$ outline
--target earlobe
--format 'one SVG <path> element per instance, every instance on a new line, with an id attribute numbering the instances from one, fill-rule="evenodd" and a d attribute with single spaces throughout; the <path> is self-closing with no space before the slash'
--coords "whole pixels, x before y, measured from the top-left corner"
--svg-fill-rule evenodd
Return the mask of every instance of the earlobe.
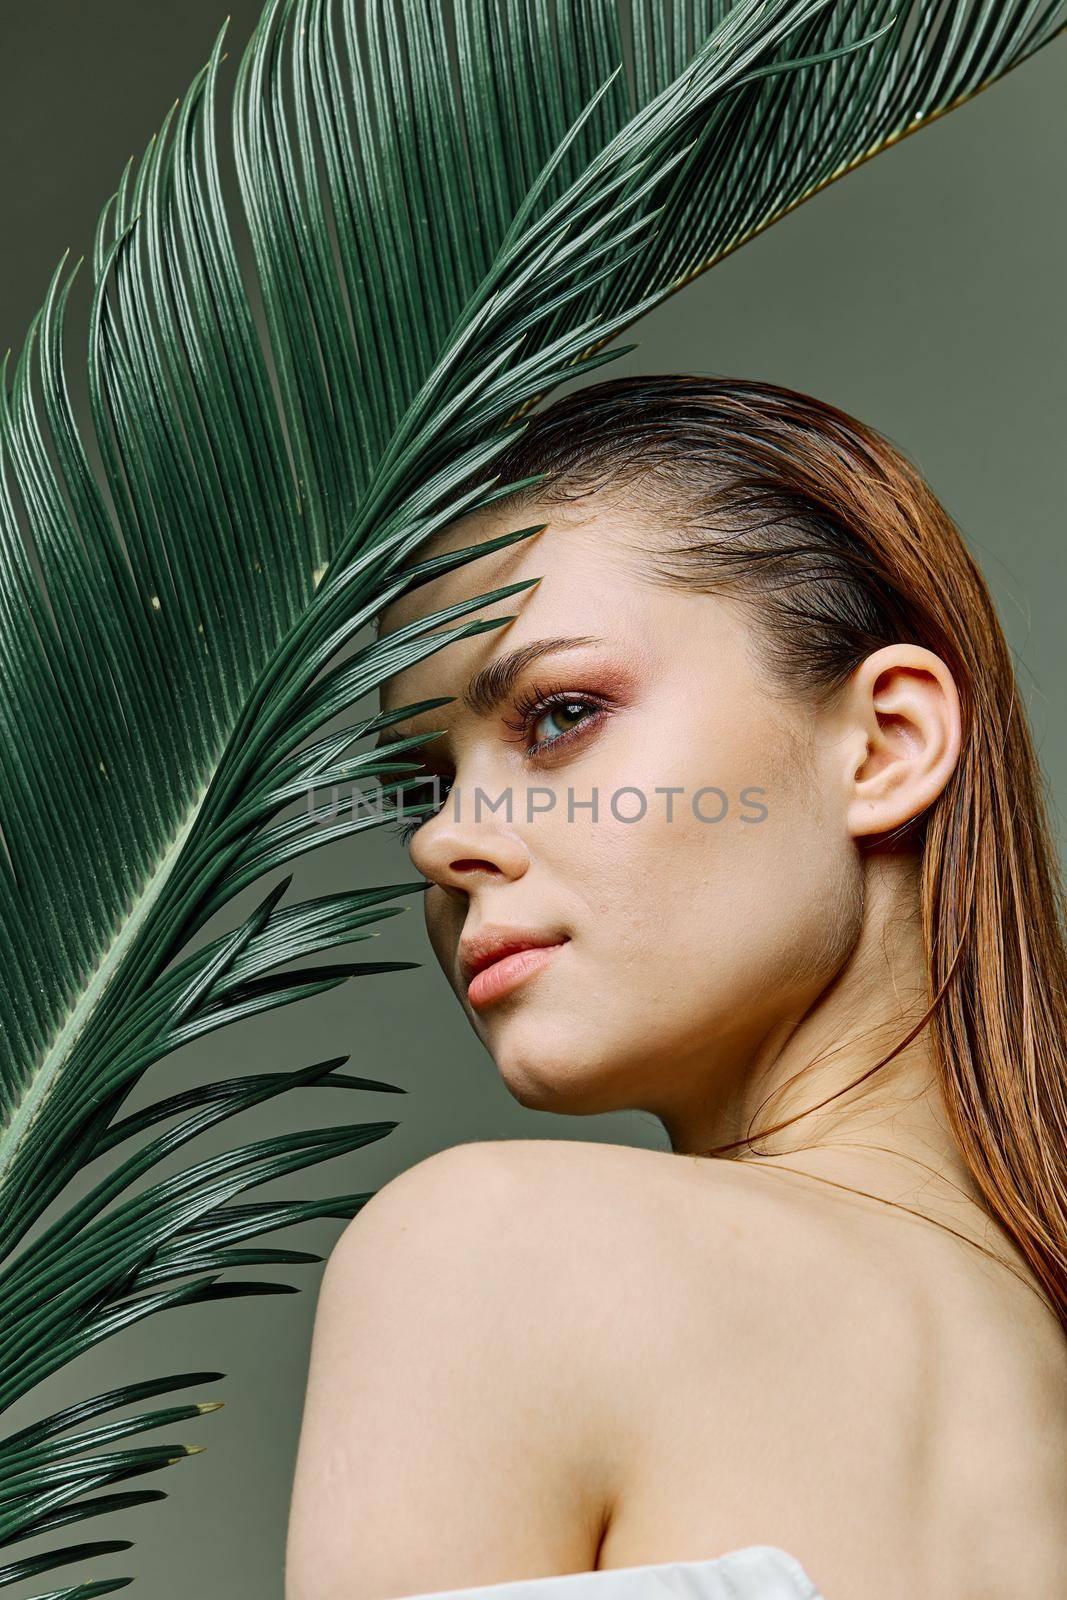
<path id="1" fill-rule="evenodd" d="M 940 658 L 920 645 L 896 644 L 873 653 L 855 670 L 849 701 L 862 739 L 862 752 L 851 777 L 847 813 L 848 828 L 854 838 L 892 832 L 920 816 L 940 795 L 957 763 L 962 741 L 962 720 L 957 690 L 949 669 Z"/>

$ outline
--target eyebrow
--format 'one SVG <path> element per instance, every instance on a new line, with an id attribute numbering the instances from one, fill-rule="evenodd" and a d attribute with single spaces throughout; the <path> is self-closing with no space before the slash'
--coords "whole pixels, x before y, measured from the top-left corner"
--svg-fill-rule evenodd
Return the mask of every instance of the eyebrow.
<path id="1" fill-rule="evenodd" d="M 488 717 L 511 693 L 522 672 L 535 661 L 548 654 L 603 644 L 604 640 L 595 636 L 544 637 L 527 643 L 503 654 L 475 674 L 460 697 L 462 704 L 473 716 Z M 374 749 L 401 741 L 405 736 L 399 733 L 382 732 L 377 738 Z"/>

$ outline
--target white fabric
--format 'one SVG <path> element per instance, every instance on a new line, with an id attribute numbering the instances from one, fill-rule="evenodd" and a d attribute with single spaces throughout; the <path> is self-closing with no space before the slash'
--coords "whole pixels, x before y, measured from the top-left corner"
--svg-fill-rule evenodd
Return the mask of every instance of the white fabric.
<path id="1" fill-rule="evenodd" d="M 684 1561 L 530 1578 L 460 1589 L 427 1592 L 409 1600 L 514 1600 L 669 1600 L 803 1600 L 824 1600 L 795 1557 L 773 1546 L 750 1546 L 717 1558 Z"/>

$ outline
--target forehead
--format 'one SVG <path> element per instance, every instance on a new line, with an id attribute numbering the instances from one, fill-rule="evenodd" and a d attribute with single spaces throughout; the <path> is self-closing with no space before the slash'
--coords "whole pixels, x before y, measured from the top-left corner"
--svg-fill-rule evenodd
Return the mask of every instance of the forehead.
<path id="1" fill-rule="evenodd" d="M 430 633 L 449 631 L 467 621 L 511 617 L 515 619 L 468 639 L 457 640 L 386 681 L 380 692 L 383 711 L 420 699 L 461 692 L 473 675 L 499 654 L 544 637 L 585 636 L 635 638 L 641 634 L 640 615 L 662 595 L 642 573 L 641 551 L 650 536 L 637 515 L 592 494 L 570 505 L 529 502 L 516 510 L 491 507 L 460 520 L 415 553 L 413 562 L 480 543 L 521 527 L 545 524 L 543 530 L 509 547 L 472 560 L 397 599 L 380 615 L 380 639 L 434 612 L 500 587 L 537 578 L 530 588 L 476 608 L 463 617 L 432 626 Z M 440 717 L 449 707 L 430 714 Z"/>
<path id="2" fill-rule="evenodd" d="M 595 569 L 610 580 L 633 583 L 639 575 L 639 553 L 648 544 L 650 533 L 640 515 L 596 493 L 562 504 L 534 501 L 506 509 L 490 507 L 457 520 L 414 552 L 404 566 L 415 566 L 429 558 L 479 544 L 526 527 L 545 525 L 540 531 L 501 550 L 478 557 L 398 598 L 384 609 L 379 620 L 381 637 L 431 612 L 499 586 L 542 575 L 545 580 L 538 589 L 550 589 L 555 597 L 563 594 L 576 575 Z M 486 616 L 508 614 L 508 600 L 477 613 Z"/>

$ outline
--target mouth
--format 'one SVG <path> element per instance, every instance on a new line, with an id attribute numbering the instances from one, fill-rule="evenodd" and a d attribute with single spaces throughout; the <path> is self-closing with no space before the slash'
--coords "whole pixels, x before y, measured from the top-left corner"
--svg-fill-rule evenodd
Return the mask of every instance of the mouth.
<path id="1" fill-rule="evenodd" d="M 555 940 L 515 937 L 509 938 L 483 939 L 480 948 L 476 940 L 468 946 L 463 963 L 468 981 L 467 998 L 473 1009 L 481 1009 L 514 990 L 550 964 L 563 944 L 569 942 L 569 935 Z"/>

